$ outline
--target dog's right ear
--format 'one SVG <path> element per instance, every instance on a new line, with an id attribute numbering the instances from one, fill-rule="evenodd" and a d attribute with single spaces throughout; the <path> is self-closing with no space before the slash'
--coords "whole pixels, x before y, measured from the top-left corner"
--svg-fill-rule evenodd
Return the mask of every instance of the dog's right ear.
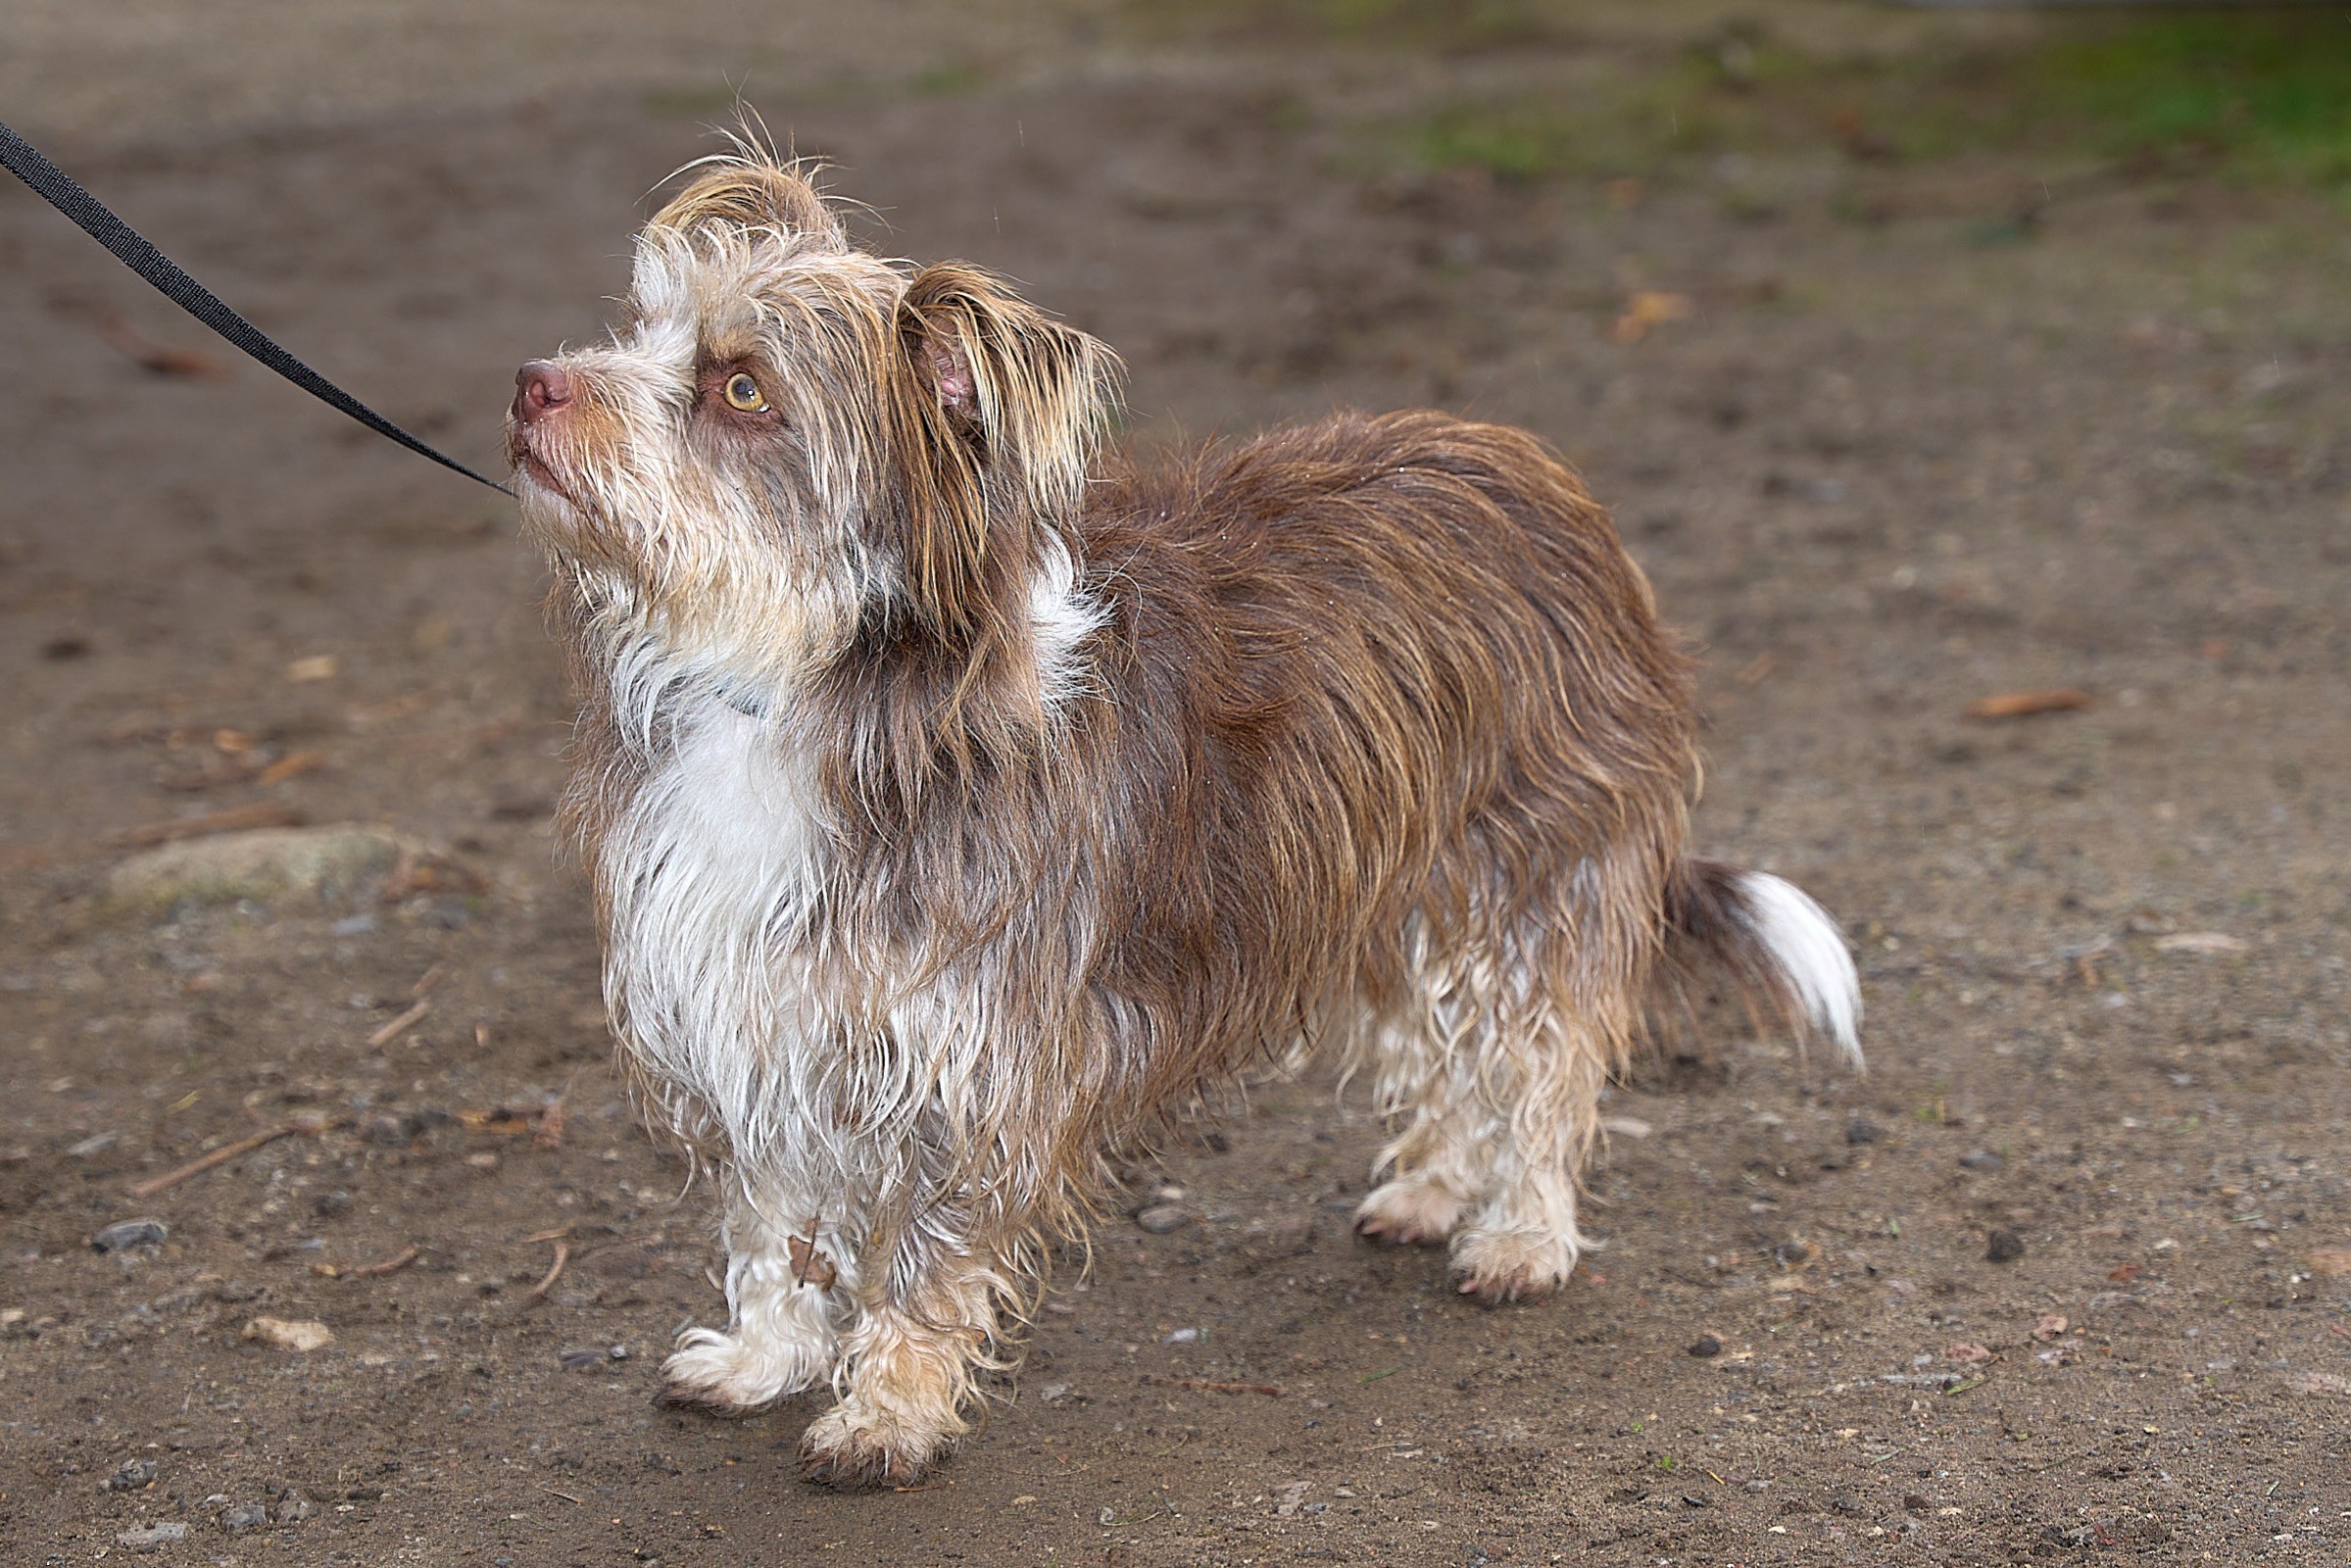
<path id="1" fill-rule="evenodd" d="M 680 233 L 710 225 L 783 232 L 812 237 L 832 248 L 847 248 L 846 234 L 840 220 L 809 177 L 809 166 L 752 157 L 726 157 L 710 160 L 680 193 L 670 200 L 652 220 L 649 230 Z"/>

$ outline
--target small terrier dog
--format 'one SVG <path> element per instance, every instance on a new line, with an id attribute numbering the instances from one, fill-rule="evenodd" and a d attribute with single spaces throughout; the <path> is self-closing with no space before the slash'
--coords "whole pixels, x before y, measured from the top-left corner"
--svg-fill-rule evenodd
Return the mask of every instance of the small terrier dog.
<path id="1" fill-rule="evenodd" d="M 962 1435 L 981 1372 L 1000 1367 L 1053 1243 L 1078 1234 L 1117 1149 L 1254 1062 L 1332 1045 L 1366 1066 L 1393 1126 L 1357 1229 L 1386 1243 L 1446 1244 L 1462 1292 L 1497 1303 L 1558 1288 L 1578 1260 L 1577 1186 L 1604 1083 L 1697 970 L 1857 1059 L 1857 974 L 1831 917 L 1788 882 L 1689 856 L 1688 813 L 1698 776 L 1690 672 L 1604 513 L 1535 437 L 1432 412 L 1344 415 L 1148 468 L 1102 455 L 1120 362 L 967 264 L 902 264 L 858 252 L 803 167 L 755 151 L 709 162 L 638 236 L 628 318 L 608 344 L 522 367 L 508 434 L 527 532 L 553 562 L 552 611 L 585 699 L 565 819 L 590 867 L 606 946 L 605 988 L 625 1065 L 655 1115 L 721 1170 L 729 1327 L 687 1331 L 663 1368 L 670 1397 L 736 1414 L 830 1381 L 839 1398 L 802 1440 L 807 1474 L 844 1487 L 910 1482 Z"/>

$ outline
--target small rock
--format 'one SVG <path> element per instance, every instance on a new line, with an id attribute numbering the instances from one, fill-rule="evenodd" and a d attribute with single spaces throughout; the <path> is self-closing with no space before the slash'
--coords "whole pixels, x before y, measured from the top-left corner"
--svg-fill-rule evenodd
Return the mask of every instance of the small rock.
<path id="1" fill-rule="evenodd" d="M 161 1222 L 150 1217 L 120 1222 L 103 1228 L 91 1238 L 91 1246 L 100 1253 L 115 1253 L 141 1247 L 158 1246 L 169 1237 L 169 1229 Z"/>
<path id="2" fill-rule="evenodd" d="M 1869 1145 L 1880 1141 L 1884 1135 L 1883 1129 L 1866 1119 L 1856 1118 L 1848 1124 L 1845 1133 L 1847 1144 L 1856 1146 Z"/>
<path id="3" fill-rule="evenodd" d="M 1836 1512 L 1848 1515 L 1860 1515 L 1864 1510 L 1864 1506 L 1858 1498 L 1848 1494 L 1839 1494 L 1830 1498 L 1829 1507 Z"/>
<path id="4" fill-rule="evenodd" d="M 1198 1344 L 1202 1338 L 1202 1331 L 1197 1327 L 1184 1327 L 1173 1330 L 1165 1336 L 1163 1343 L 1171 1346 Z"/>
<path id="5" fill-rule="evenodd" d="M 123 1461 L 104 1484 L 107 1490 L 121 1492 L 137 1491 L 152 1484 L 158 1476 L 158 1465 L 153 1459 L 133 1458 Z"/>
<path id="6" fill-rule="evenodd" d="M 2005 1166 L 2005 1157 L 1994 1152 L 1980 1149 L 1960 1156 L 1959 1163 L 1963 1168 L 1980 1172 L 1997 1172 Z"/>
<path id="7" fill-rule="evenodd" d="M 2018 1231 L 2008 1228 L 1997 1228 L 1990 1232 L 1987 1240 L 1986 1260 L 1993 1262 L 2008 1262 L 2023 1257 L 2026 1252 L 2026 1243 Z"/>
<path id="8" fill-rule="evenodd" d="M 272 1518 L 280 1525 L 299 1523 L 318 1513 L 318 1507 L 297 1489 L 289 1487 L 283 1491 L 272 1512 Z"/>
<path id="9" fill-rule="evenodd" d="M 232 1535 L 267 1526 L 269 1521 L 269 1507 L 258 1502 L 229 1507 L 220 1514 L 220 1521 L 222 1531 Z"/>
<path id="10" fill-rule="evenodd" d="M 1707 1335 L 1699 1338 L 1689 1347 L 1686 1353 L 1690 1357 L 1702 1359 L 1710 1359 L 1720 1355 L 1723 1349 L 1723 1344 L 1717 1336 Z"/>
<path id="11" fill-rule="evenodd" d="M 2085 1547 L 2097 1544 L 2097 1532 L 2089 1526 L 2066 1527 L 2051 1525 L 2044 1528 L 2042 1533 L 2045 1540 L 2061 1545 Z"/>
<path id="12" fill-rule="evenodd" d="M 1189 1212 L 1178 1203 L 1155 1203 L 1139 1211 L 1134 1218 L 1138 1226 L 1149 1234 L 1167 1234 L 1184 1227 L 1191 1219 Z"/>
<path id="13" fill-rule="evenodd" d="M 2351 1397 L 2351 1378 L 2332 1373 L 2309 1371 L 2291 1374 L 2284 1380 L 2290 1392 L 2308 1396 Z"/>
<path id="14" fill-rule="evenodd" d="M 1710 1500 L 1702 1494 L 1683 1494 L 1682 1500 L 1688 1506 L 1693 1508 L 1704 1508 L 1710 1506 Z"/>
<path id="15" fill-rule="evenodd" d="M 189 1528 L 184 1522 L 165 1521 L 123 1531 L 116 1538 L 121 1544 L 137 1553 L 154 1553 L 165 1545 L 186 1540 Z"/>
<path id="16" fill-rule="evenodd" d="M 1655 1129 L 1651 1123 L 1640 1117 L 1620 1115 L 1601 1117 L 1601 1128 L 1610 1135 L 1632 1138 L 1637 1140 L 1649 1138 Z"/>
<path id="17" fill-rule="evenodd" d="M 302 828 L 267 828 L 184 841 L 135 855 L 119 864 L 109 876 L 109 896 L 119 906 L 155 906 L 190 900 L 207 903 L 264 900 L 286 893 L 316 893 L 390 866 L 404 847 L 397 838 L 376 829 L 348 824 Z"/>
<path id="18" fill-rule="evenodd" d="M 587 1371 L 602 1366 L 608 1360 L 608 1352 L 603 1348 L 568 1348 L 558 1352 L 559 1363 L 564 1371 Z"/>
<path id="19" fill-rule="evenodd" d="M 1071 1384 L 1064 1382 L 1047 1384 L 1038 1392 L 1041 1401 L 1050 1405 L 1058 1403 L 1067 1397 L 1071 1391 Z"/>
<path id="20" fill-rule="evenodd" d="M 85 1158 L 112 1149 L 118 1142 L 117 1134 L 110 1132 L 105 1132 L 83 1139 L 68 1147 L 64 1152 L 71 1158 Z"/>
<path id="21" fill-rule="evenodd" d="M 242 1332 L 241 1338 L 276 1348 L 305 1352 L 316 1350 L 333 1343 L 333 1333 L 325 1324 L 316 1320 L 288 1320 L 266 1316 L 260 1316 L 248 1321 Z"/>

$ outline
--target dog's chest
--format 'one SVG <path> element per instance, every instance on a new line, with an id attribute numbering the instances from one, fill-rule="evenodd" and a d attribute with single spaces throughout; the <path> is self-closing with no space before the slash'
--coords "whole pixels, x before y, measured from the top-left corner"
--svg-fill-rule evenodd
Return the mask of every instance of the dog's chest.
<path id="1" fill-rule="evenodd" d="M 823 870 L 826 837 L 814 802 L 808 759 L 755 718 L 715 702 L 679 721 L 674 744 L 659 759 L 606 842 L 601 871 L 610 903 L 608 984 L 626 1018 L 631 1046 L 663 1071 L 697 1085 L 727 1076 L 730 1063 L 790 1049 L 795 1024 L 809 1012 L 808 927 Z"/>

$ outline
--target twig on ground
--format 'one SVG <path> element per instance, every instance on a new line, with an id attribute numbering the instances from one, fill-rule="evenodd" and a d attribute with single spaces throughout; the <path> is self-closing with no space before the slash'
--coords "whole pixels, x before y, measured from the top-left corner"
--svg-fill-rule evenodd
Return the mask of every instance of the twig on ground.
<path id="1" fill-rule="evenodd" d="M 302 821 L 301 813 L 283 803 L 268 802 L 135 826 L 113 834 L 107 842 L 117 848 L 150 847 L 179 840 L 249 829 L 296 825 Z"/>
<path id="2" fill-rule="evenodd" d="M 1282 1397 L 1286 1391 L 1279 1385 L 1168 1376 L 1156 1374 L 1145 1374 L 1140 1381 L 1147 1385 L 1224 1394 L 1256 1394 L 1271 1397 Z"/>
<path id="3" fill-rule="evenodd" d="M 324 1120 L 305 1119 L 280 1124 L 220 1148 L 170 1172 L 132 1185 L 126 1190 L 132 1198 L 145 1199 L 215 1167 L 253 1152 L 278 1139 L 295 1134 L 318 1134 L 328 1125 Z"/>
<path id="4" fill-rule="evenodd" d="M 538 1299 L 544 1297 L 564 1270 L 569 1256 L 568 1243 L 558 1239 L 555 1244 L 555 1253 L 553 1261 L 545 1276 L 526 1294 L 529 1299 Z"/>
<path id="5" fill-rule="evenodd" d="M 369 1049 L 379 1049 L 387 1045 L 426 1015 L 430 1008 L 429 999 L 422 999 L 382 1026 L 368 1037 L 367 1044 Z"/>
<path id="6" fill-rule="evenodd" d="M 390 1275 L 410 1265 L 421 1255 L 420 1246 L 412 1245 L 396 1255 L 374 1263 L 350 1267 L 341 1271 L 340 1277 L 347 1279 L 375 1278 Z"/>

